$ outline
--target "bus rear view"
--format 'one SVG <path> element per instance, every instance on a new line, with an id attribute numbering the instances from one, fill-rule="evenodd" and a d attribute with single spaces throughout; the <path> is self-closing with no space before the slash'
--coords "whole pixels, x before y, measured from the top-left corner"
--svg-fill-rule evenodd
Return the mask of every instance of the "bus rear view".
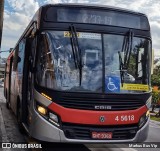
<path id="1" fill-rule="evenodd" d="M 32 83 L 27 88 L 29 98 L 27 105 L 27 116 L 28 120 L 20 121 L 28 126 L 28 130 L 31 136 L 40 140 L 52 142 L 76 142 L 80 143 L 121 142 L 141 142 L 147 139 L 149 124 L 149 109 L 151 102 L 151 60 L 152 56 L 150 28 L 147 17 L 143 14 L 121 9 L 101 6 L 94 6 L 70 4 L 58 4 L 56 5 L 48 5 L 41 7 L 31 22 L 36 20 L 36 28 L 34 35 L 30 41 L 32 47 L 30 55 L 33 59 L 27 72 Z"/>

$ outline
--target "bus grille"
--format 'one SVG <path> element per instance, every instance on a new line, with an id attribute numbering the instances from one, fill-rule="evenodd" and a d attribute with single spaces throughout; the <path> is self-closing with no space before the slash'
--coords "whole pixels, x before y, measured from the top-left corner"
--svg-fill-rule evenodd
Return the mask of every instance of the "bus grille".
<path id="1" fill-rule="evenodd" d="M 70 139 L 79 139 L 88 140 L 92 140 L 91 136 L 91 132 L 112 132 L 112 140 L 118 140 L 133 139 L 135 136 L 138 130 L 138 126 L 134 124 L 134 125 L 117 126 L 89 126 L 79 125 L 75 124 L 63 123 L 63 126 L 62 126 L 65 136 Z"/>
<path id="2" fill-rule="evenodd" d="M 62 95 L 59 101 L 54 101 L 58 104 L 64 107 L 69 108 L 77 109 L 88 110 L 102 110 L 100 111 L 107 110 L 111 111 L 126 110 L 133 110 L 141 107 L 145 104 L 143 100 L 141 98 L 137 99 L 127 98 L 116 98 L 98 97 L 86 97 L 82 95 L 83 96 L 77 96 L 79 97 L 72 95 L 73 96 L 66 95 Z M 101 109 L 96 108 L 95 106 L 101 106 Z"/>

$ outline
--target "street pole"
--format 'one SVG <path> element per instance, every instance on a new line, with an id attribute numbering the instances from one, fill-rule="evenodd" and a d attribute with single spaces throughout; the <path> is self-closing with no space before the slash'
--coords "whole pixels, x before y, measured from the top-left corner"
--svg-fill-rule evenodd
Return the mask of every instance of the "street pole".
<path id="1" fill-rule="evenodd" d="M 2 33 L 3 23 L 3 19 L 4 5 L 4 0 L 0 0 L 0 48 L 1 50 L 1 45 Z"/>

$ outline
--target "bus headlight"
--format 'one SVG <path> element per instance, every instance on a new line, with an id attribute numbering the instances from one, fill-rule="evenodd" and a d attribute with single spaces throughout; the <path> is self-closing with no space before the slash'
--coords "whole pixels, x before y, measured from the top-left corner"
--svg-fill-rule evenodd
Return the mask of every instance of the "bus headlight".
<path id="1" fill-rule="evenodd" d="M 150 108 L 152 99 L 152 96 L 150 96 L 146 102 L 146 105 L 148 109 Z"/>
<path id="2" fill-rule="evenodd" d="M 39 105 L 37 105 L 37 109 L 40 114 L 45 115 L 47 114 L 47 109 Z"/>
<path id="3" fill-rule="evenodd" d="M 37 102 L 36 103 L 36 108 L 39 114 L 48 121 L 54 125 L 58 127 L 60 127 L 59 120 L 58 116 L 54 113 L 49 111 L 47 108 L 48 107 L 45 107 Z"/>
<path id="4" fill-rule="evenodd" d="M 148 109 L 148 111 L 144 114 L 142 115 L 139 121 L 139 128 L 142 128 L 146 122 L 150 114 Z"/>

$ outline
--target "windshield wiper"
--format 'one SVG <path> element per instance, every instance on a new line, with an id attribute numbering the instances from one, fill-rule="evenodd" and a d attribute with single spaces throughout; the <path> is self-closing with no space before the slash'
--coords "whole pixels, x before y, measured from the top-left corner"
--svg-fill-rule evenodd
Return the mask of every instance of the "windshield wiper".
<path id="1" fill-rule="evenodd" d="M 124 74 L 128 69 L 129 64 L 130 60 L 130 57 L 132 49 L 133 37 L 133 33 L 131 29 L 124 38 L 121 52 L 125 53 L 124 54 L 123 58 L 122 60 L 122 56 L 120 52 L 118 52 L 119 56 L 119 67 L 121 80 L 121 84 L 123 87 L 124 79 Z"/>
<path id="2" fill-rule="evenodd" d="M 123 88 L 124 76 L 125 69 L 124 71 L 123 67 L 124 69 L 124 63 L 122 59 L 122 57 L 120 51 L 118 51 L 119 57 L 119 68 L 120 72 L 121 84 Z"/>
<path id="3" fill-rule="evenodd" d="M 79 78 L 80 76 L 79 81 L 80 79 L 79 84 L 81 87 L 82 77 L 82 66 L 83 68 L 82 63 L 81 48 L 80 50 L 79 45 L 77 35 L 76 29 L 74 25 L 71 25 L 70 28 L 71 34 L 71 38 L 72 48 L 73 54 L 75 65 L 75 67 L 79 69 Z"/>
<path id="4" fill-rule="evenodd" d="M 123 44 L 127 46 L 125 47 L 124 45 L 124 49 L 122 46 L 122 52 L 126 53 L 125 54 L 124 59 L 124 67 L 127 71 L 130 59 L 130 57 L 132 49 L 133 37 L 133 33 L 131 29 L 128 34 L 128 36 L 126 36 L 126 41 L 125 39 L 126 43 L 125 41 L 126 44 Z"/>

